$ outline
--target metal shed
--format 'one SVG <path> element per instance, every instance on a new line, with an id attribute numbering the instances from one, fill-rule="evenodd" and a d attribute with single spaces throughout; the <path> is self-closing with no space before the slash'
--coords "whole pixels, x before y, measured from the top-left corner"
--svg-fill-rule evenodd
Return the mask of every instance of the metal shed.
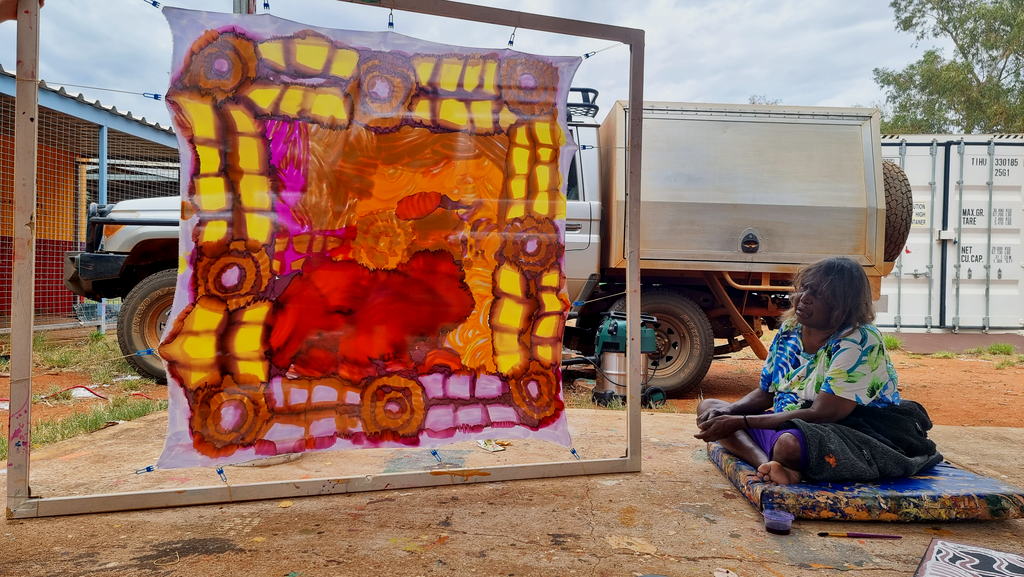
<path id="1" fill-rule="evenodd" d="M 37 255 L 35 269 L 35 324 L 37 329 L 79 326 L 82 321 L 94 321 L 96 308 L 70 292 L 63 286 L 63 255 L 66 250 L 80 250 L 85 238 L 85 222 L 88 204 L 92 202 L 116 202 L 127 199 L 174 195 L 178 193 L 179 163 L 176 137 L 171 129 L 79 95 L 69 95 L 63 88 L 55 89 L 40 81 L 39 108 Z M 9 331 L 12 297 L 15 88 L 15 75 L 0 67 L 0 333 Z"/>

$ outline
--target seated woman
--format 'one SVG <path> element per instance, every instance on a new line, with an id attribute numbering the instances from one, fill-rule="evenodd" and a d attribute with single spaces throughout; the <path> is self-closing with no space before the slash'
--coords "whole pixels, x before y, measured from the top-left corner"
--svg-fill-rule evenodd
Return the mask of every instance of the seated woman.
<path id="1" fill-rule="evenodd" d="M 734 403 L 713 399 L 702 400 L 697 409 L 699 432 L 695 437 L 709 442 L 718 440 L 728 451 L 755 467 L 762 481 L 777 484 L 799 483 L 803 476 L 823 481 L 863 481 L 876 478 L 911 475 L 942 460 L 925 433 L 932 425 L 920 404 L 900 400 L 897 375 L 878 329 L 872 325 L 874 314 L 868 278 L 860 265 L 847 257 L 834 257 L 806 266 L 795 275 L 793 301 L 773 342 L 762 371 L 760 387 Z"/>

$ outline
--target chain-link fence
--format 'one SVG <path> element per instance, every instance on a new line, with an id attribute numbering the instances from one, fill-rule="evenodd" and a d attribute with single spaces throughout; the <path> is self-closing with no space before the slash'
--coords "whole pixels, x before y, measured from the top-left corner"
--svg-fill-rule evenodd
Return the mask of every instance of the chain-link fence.
<path id="1" fill-rule="evenodd" d="M 98 324 L 98 304 L 74 295 L 63 284 L 65 251 L 82 250 L 85 241 L 88 206 L 100 198 L 100 125 L 40 105 L 38 129 L 37 209 L 35 286 L 35 324 L 37 329 L 77 326 L 84 324 Z M 124 132 L 108 129 L 107 164 L 107 203 L 114 203 L 130 199 L 178 195 L 179 164 L 177 150 Z M 10 325 L 12 286 L 13 189 L 15 100 L 0 93 L 0 331 L 6 332 Z M 107 323 L 115 321 L 118 306 L 114 303 L 108 308 Z"/>

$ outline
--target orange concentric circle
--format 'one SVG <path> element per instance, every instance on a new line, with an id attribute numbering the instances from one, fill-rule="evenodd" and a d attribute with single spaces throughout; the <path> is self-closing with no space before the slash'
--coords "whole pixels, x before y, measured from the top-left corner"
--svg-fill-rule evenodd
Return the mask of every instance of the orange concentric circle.
<path id="1" fill-rule="evenodd" d="M 514 376 L 510 381 L 510 390 L 515 404 L 527 416 L 539 422 L 556 415 L 564 408 L 564 402 L 558 397 L 559 389 L 558 381 L 552 370 L 544 370 L 539 363 L 532 361 L 529 368 L 520 376 Z"/>
<path id="2" fill-rule="evenodd" d="M 254 43 L 231 33 L 222 34 L 212 31 L 194 45 L 193 50 L 186 58 L 179 81 L 182 88 L 197 91 L 202 94 L 209 94 L 219 100 L 229 97 L 243 82 L 256 77 L 257 58 Z"/>
<path id="3" fill-rule="evenodd" d="M 389 440 L 397 440 L 397 437 L 417 437 L 425 416 L 424 393 L 422 386 L 416 381 L 393 375 L 374 380 L 362 392 L 361 415 L 364 422 L 364 428 L 368 435 L 380 436 Z"/>
<path id="4" fill-rule="evenodd" d="M 239 448 L 250 446 L 259 438 L 261 430 L 269 417 L 269 411 L 265 399 L 262 385 L 238 385 L 229 377 L 225 377 L 221 386 L 201 390 L 196 393 L 191 402 L 190 428 L 193 434 L 193 445 L 202 454 L 212 457 L 224 457 L 232 454 Z"/>
<path id="5" fill-rule="evenodd" d="M 210 295 L 216 296 L 227 302 L 229 310 L 235 310 L 251 303 L 261 291 L 265 289 L 270 277 L 270 261 L 264 250 L 254 253 L 245 250 L 244 241 L 235 241 L 220 256 L 208 257 L 201 254 L 197 257 L 195 278 L 197 286 L 197 296 Z"/>
<path id="6" fill-rule="evenodd" d="M 516 57 L 507 58 L 502 61 L 500 74 L 502 91 L 502 96 L 511 111 L 522 117 L 530 118 L 550 114 L 554 107 L 554 98 L 558 84 L 558 71 L 552 64 L 525 55 Z"/>

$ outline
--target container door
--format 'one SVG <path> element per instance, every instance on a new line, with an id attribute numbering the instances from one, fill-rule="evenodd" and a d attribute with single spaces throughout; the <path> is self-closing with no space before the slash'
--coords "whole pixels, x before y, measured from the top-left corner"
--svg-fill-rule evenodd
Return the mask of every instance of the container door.
<path id="1" fill-rule="evenodd" d="M 942 228 L 943 204 L 943 184 L 946 148 L 942 143 L 917 142 L 913 143 L 883 142 L 882 154 L 885 160 L 901 165 L 911 184 L 913 197 L 913 209 L 912 222 L 907 244 L 891 273 L 882 279 L 881 298 L 876 304 L 877 325 L 884 327 L 926 329 L 939 326 L 942 284 L 941 273 L 942 246 L 938 242 L 938 233 Z"/>
<path id="2" fill-rule="evenodd" d="M 947 248 L 947 267 L 945 285 L 947 296 L 946 323 L 953 330 L 972 329 L 1020 330 L 1024 324 L 1024 300 L 1022 296 L 1021 270 L 1024 263 L 1022 248 L 1022 228 L 1024 200 L 1024 147 L 1017 143 L 969 143 L 960 148 L 955 143 L 951 149 L 949 209 L 948 220 L 951 238 L 944 241 Z M 962 192 L 956 183 L 959 179 L 963 181 Z"/>

